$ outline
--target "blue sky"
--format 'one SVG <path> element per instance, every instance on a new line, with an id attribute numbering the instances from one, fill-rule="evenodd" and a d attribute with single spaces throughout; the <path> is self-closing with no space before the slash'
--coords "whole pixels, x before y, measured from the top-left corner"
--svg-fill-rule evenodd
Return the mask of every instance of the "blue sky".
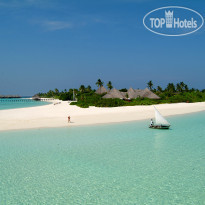
<path id="1" fill-rule="evenodd" d="M 167 83 L 183 81 L 191 87 L 199 88 L 200 89 L 205 88 L 204 80 L 205 72 L 205 58 L 204 54 L 205 40 L 205 26 L 200 30 L 194 34 L 181 37 L 166 37 L 154 34 L 145 29 L 143 25 L 143 17 L 149 12 L 154 9 L 165 6 L 181 6 L 190 8 L 198 11 L 205 18 L 205 2 L 202 0 L 171 1 L 167 0 L 104 0 L 102 1 L 90 0 L 0 0 L 0 79 L 1 83 L 0 90 L 0 94 L 9 94 L 32 95 L 38 92 L 45 92 L 51 89 L 58 88 L 59 90 L 68 89 L 74 87 L 78 88 L 81 84 L 90 85 L 96 89 L 95 83 L 99 77 L 106 83 L 111 80 L 115 88 L 133 87 L 134 88 L 145 88 L 148 81 L 152 80 L 156 86 L 158 85 L 165 87 Z"/>

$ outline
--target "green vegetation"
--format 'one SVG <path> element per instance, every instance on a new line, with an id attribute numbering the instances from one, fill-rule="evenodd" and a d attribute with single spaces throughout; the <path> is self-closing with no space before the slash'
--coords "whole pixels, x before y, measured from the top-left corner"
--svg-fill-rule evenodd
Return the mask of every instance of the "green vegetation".
<path id="1" fill-rule="evenodd" d="M 102 107 L 114 107 L 123 106 L 125 105 L 123 100 L 117 99 L 103 99 L 102 96 L 104 95 L 99 95 L 95 93 L 85 93 L 81 95 L 80 95 L 77 102 L 72 102 L 71 105 L 76 105 L 83 108 L 88 108 L 89 106 Z"/>
<path id="2" fill-rule="evenodd" d="M 87 95 L 85 94 L 80 97 L 82 98 L 77 101 L 79 102 L 72 102 L 71 105 L 76 105 L 80 107 L 87 108 L 90 106 L 103 107 L 112 107 L 125 106 L 144 105 L 160 104 L 171 103 L 177 103 L 184 102 L 188 103 L 195 102 L 201 102 L 205 101 L 205 91 L 204 93 L 199 91 L 191 91 L 193 92 L 173 94 L 175 95 L 170 97 L 165 93 L 160 95 L 161 99 L 157 100 L 156 99 L 140 98 L 135 99 L 128 101 L 123 100 L 119 99 L 103 99 L 102 96 L 95 94 Z"/>
<path id="3" fill-rule="evenodd" d="M 129 91 L 125 88 L 121 89 L 118 91 L 122 92 L 126 92 Z"/>
<path id="4" fill-rule="evenodd" d="M 102 98 L 105 94 L 100 95 L 95 93 L 95 89 L 93 91 L 90 85 L 86 87 L 82 84 L 79 89 L 74 89 L 65 90 L 60 92 L 58 89 L 52 90 L 46 93 L 38 93 L 38 97 L 53 98 L 59 99 L 64 101 L 73 100 L 73 97 L 78 100 L 76 102 L 72 102 L 71 105 L 76 105 L 83 108 L 88 108 L 89 106 L 104 107 L 132 106 L 137 105 L 150 105 L 155 104 L 174 103 L 187 102 L 185 103 L 200 102 L 205 102 L 205 89 L 201 91 L 197 89 L 189 89 L 185 83 L 181 82 L 174 85 L 173 83 L 169 83 L 165 89 L 159 86 L 155 89 L 151 80 L 147 84 L 150 89 L 162 99 L 156 100 L 145 98 L 139 98 L 130 100 L 112 99 L 106 99 Z M 104 83 L 99 79 L 96 83 L 97 87 L 102 87 Z M 109 90 L 113 88 L 111 81 L 106 84 Z M 124 88 L 119 91 L 123 92 L 127 92 L 127 88 Z"/>
<path id="5" fill-rule="evenodd" d="M 147 83 L 147 87 L 151 90 L 153 89 L 153 85 L 152 81 L 150 81 Z"/>
<path id="6" fill-rule="evenodd" d="M 104 83 L 104 82 L 101 81 L 101 79 L 97 79 L 99 80 L 96 82 L 97 87 L 102 87 Z"/>
<path id="7" fill-rule="evenodd" d="M 110 80 L 107 85 L 108 90 L 112 90 L 113 86 L 112 87 L 112 82 Z"/>
<path id="8" fill-rule="evenodd" d="M 69 100 L 73 100 L 73 89 L 71 89 L 68 91 L 65 89 L 64 91 L 58 92 L 60 91 L 56 88 L 54 91 L 50 90 L 46 93 L 39 93 L 34 96 L 38 96 L 42 98 L 50 98 L 59 99 L 64 101 Z M 77 89 L 76 91 L 78 91 Z"/>

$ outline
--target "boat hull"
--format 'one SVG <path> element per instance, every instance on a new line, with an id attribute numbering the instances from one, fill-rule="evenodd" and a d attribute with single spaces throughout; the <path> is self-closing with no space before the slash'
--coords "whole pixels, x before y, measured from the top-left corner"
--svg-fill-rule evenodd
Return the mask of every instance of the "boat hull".
<path id="1" fill-rule="evenodd" d="M 171 126 L 163 125 L 151 125 L 153 126 L 149 126 L 149 128 L 154 129 L 169 129 L 170 127 Z"/>

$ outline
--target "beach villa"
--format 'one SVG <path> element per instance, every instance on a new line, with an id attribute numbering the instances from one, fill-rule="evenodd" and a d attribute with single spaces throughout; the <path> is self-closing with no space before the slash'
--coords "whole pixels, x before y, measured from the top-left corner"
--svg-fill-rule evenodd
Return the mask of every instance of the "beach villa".
<path id="1" fill-rule="evenodd" d="M 101 94 L 106 93 L 103 97 L 108 99 L 108 98 L 129 99 L 135 99 L 140 97 L 143 98 L 156 99 L 160 99 L 160 97 L 155 94 L 147 88 L 143 90 L 130 88 L 127 92 L 122 92 L 116 89 L 115 88 L 109 91 L 103 86 L 102 86 L 98 88 L 96 92 L 97 94 Z"/>

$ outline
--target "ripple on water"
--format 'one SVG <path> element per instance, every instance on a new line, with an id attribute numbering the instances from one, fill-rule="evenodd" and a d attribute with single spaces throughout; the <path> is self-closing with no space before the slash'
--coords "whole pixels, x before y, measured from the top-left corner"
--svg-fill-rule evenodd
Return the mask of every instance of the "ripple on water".
<path id="1" fill-rule="evenodd" d="M 204 178 L 205 168 L 205 129 L 204 124 L 205 112 L 195 114 L 168 118 L 172 125 L 172 130 L 152 130 L 147 128 L 147 121 L 118 124 L 84 127 L 31 130 L 24 131 L 0 132 L 0 204 L 119 204 L 198 204 L 196 205 L 205 204 L 205 182 Z"/>

